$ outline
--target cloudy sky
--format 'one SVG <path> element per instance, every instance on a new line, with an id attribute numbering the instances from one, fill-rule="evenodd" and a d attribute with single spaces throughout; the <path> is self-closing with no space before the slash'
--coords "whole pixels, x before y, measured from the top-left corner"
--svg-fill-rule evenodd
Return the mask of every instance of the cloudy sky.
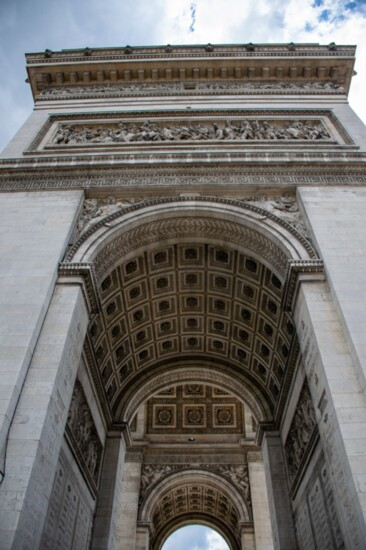
<path id="1" fill-rule="evenodd" d="M 358 48 L 356 70 L 358 74 L 353 80 L 349 102 L 366 123 L 366 0 L 135 0 L 0 0 L 0 151 L 32 111 L 31 91 L 25 81 L 26 75 L 24 53 L 29 52 L 73 48 L 132 45 L 223 43 L 307 42 L 356 44 Z M 227 546 L 220 542 L 216 534 L 203 531 L 200 535 L 195 525 L 190 530 L 178 532 L 171 545 L 167 544 L 164 550 L 226 550 Z"/>
<path id="2" fill-rule="evenodd" d="M 324 45 L 332 42 L 357 45 L 357 75 L 353 80 L 349 103 L 366 122 L 366 102 L 361 93 L 366 87 L 366 0 L 29 0 L 0 0 L 0 151 L 32 111 L 32 101 L 29 87 L 25 82 L 26 75 L 24 53 L 29 52 L 73 48 L 110 46 L 201 43 L 318 42 Z"/>
<path id="3" fill-rule="evenodd" d="M 193 525 L 191 526 L 185 527 L 178 530 L 169 537 L 161 550 L 229 550 L 229 547 L 221 536 L 207 527 L 199 525 Z"/>

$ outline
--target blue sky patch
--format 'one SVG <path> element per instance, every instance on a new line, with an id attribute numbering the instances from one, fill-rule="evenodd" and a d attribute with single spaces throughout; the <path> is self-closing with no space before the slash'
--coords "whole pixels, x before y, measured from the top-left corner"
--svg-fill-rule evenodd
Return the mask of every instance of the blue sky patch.
<path id="1" fill-rule="evenodd" d="M 327 21 L 329 20 L 330 12 L 328 9 L 326 9 L 322 11 L 319 17 L 319 20 L 322 21 Z"/>
<path id="2" fill-rule="evenodd" d="M 313 7 L 318 7 L 324 4 L 324 0 L 314 0 L 314 2 L 312 6 Z"/>

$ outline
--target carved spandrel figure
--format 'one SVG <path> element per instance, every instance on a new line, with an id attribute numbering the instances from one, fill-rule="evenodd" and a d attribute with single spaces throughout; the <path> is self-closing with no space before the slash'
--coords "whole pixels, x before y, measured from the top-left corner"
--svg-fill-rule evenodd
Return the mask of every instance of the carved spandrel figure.
<path id="1" fill-rule="evenodd" d="M 238 487 L 242 490 L 248 502 L 250 499 L 250 489 L 249 476 L 248 469 L 246 465 L 220 465 L 217 469 L 218 473 L 230 480 Z"/>
<path id="2" fill-rule="evenodd" d="M 173 471 L 173 469 L 170 465 L 154 466 L 148 465 L 144 465 L 141 476 L 141 493 L 144 494 L 146 490 L 157 482 L 162 477 L 167 475 Z"/>
<path id="3" fill-rule="evenodd" d="M 96 439 L 95 438 L 91 438 L 88 442 L 88 444 L 86 450 L 86 465 L 92 477 L 94 478 L 97 469 L 98 457 L 98 443 Z"/>

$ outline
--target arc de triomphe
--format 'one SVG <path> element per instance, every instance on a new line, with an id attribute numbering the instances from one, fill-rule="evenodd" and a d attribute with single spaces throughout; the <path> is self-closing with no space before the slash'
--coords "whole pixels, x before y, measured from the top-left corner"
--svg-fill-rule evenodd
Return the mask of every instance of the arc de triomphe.
<path id="1" fill-rule="evenodd" d="M 1 411 L 0 418 L 0 547 L 6 549 L 83 549 L 158 550 L 175 528 L 200 522 L 219 531 L 232 549 L 364 549 L 366 537 L 366 306 L 365 276 L 366 268 L 366 129 L 348 105 L 347 98 L 353 70 L 355 47 L 331 44 L 227 45 L 121 47 L 26 54 L 27 69 L 36 109 L 3 152 L 0 161 L 0 370 Z"/>

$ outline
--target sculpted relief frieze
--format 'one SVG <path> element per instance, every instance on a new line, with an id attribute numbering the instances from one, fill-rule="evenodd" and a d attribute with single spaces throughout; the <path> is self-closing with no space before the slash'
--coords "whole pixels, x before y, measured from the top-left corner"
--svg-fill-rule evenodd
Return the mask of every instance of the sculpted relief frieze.
<path id="1" fill-rule="evenodd" d="M 245 118 L 238 120 L 190 122 L 184 123 L 172 122 L 168 125 L 163 123 L 147 121 L 140 123 L 112 122 L 95 125 L 75 124 L 59 124 L 51 143 L 58 146 L 63 145 L 117 144 L 169 142 L 200 141 L 242 141 L 284 140 L 327 141 L 331 140 L 331 136 L 320 120 L 267 120 Z"/>
<path id="2" fill-rule="evenodd" d="M 98 436 L 89 406 L 86 400 L 84 392 L 80 383 L 76 381 L 69 410 L 67 422 L 67 434 L 80 466 L 84 470 L 95 485 L 97 485 L 102 453 L 102 445 Z"/>
<path id="3" fill-rule="evenodd" d="M 291 484 L 293 485 L 296 479 L 305 465 L 308 456 L 313 446 L 317 433 L 317 427 L 315 413 L 308 384 L 309 383 L 305 382 L 298 401 L 295 412 L 286 441 L 285 448 L 288 472 Z"/>
<path id="4" fill-rule="evenodd" d="M 75 96 L 126 96 L 144 94 L 168 94 L 207 93 L 211 92 L 215 93 L 226 92 L 230 91 L 234 93 L 282 93 L 284 89 L 288 93 L 344 93 L 345 91 L 343 86 L 337 82 L 331 81 L 322 82 L 316 81 L 307 81 L 303 82 L 287 81 L 260 82 L 250 81 L 244 82 L 232 80 L 234 81 L 194 82 L 163 82 L 129 83 L 107 85 L 103 84 L 86 86 L 77 86 L 50 88 L 43 89 L 40 93 L 40 99 L 58 99 L 67 98 Z"/>

